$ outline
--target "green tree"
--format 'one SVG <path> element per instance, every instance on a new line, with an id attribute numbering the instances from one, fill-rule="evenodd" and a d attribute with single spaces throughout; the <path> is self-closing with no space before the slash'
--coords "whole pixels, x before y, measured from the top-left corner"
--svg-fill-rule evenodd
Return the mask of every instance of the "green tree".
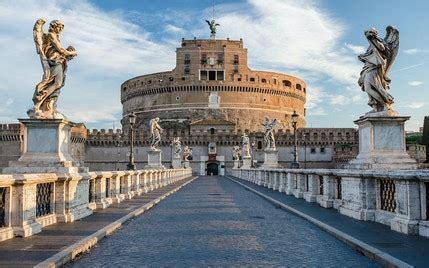
<path id="1" fill-rule="evenodd" d="M 423 129 L 422 144 L 426 145 L 426 162 L 428 162 L 429 160 L 429 116 L 425 116 L 424 120 Z"/>

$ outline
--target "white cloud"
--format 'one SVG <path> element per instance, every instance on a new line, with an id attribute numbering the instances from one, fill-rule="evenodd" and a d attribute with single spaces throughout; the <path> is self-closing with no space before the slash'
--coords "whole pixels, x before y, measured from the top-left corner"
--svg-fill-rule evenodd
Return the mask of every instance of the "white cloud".
<path id="1" fill-rule="evenodd" d="M 413 55 L 423 53 L 428 53 L 429 51 L 429 50 L 425 49 L 421 49 L 414 48 L 410 49 L 403 50 L 404 53 L 409 55 Z"/>
<path id="2" fill-rule="evenodd" d="M 306 106 L 305 104 L 306 110 L 306 114 L 316 116 L 327 115 L 327 114 L 323 107 L 319 106 L 323 103 L 324 96 L 325 98 L 326 94 L 322 89 L 318 88 L 308 88 L 307 93 Z"/>
<path id="3" fill-rule="evenodd" d="M 341 50 L 342 46 L 341 38 L 345 30 L 345 25 L 317 6 L 317 1 L 305 0 L 293 0 L 289 1 L 275 0 L 249 0 L 247 9 L 242 7 L 230 10 L 223 10 L 218 20 L 221 25 L 218 32 L 218 36 L 237 39 L 242 37 L 245 41 L 245 45 L 249 48 L 249 61 L 251 66 L 261 67 L 268 65 L 275 69 L 285 68 L 305 70 L 325 75 L 340 83 L 355 84 L 361 67 L 353 54 Z"/>
<path id="4" fill-rule="evenodd" d="M 423 84 L 423 82 L 421 81 L 411 81 L 407 84 L 410 86 L 419 86 Z"/>
<path id="5" fill-rule="evenodd" d="M 366 51 L 366 47 L 362 46 L 355 45 L 347 43 L 345 43 L 346 48 L 347 48 L 355 54 L 361 54 L 365 52 Z"/>
<path id="6" fill-rule="evenodd" d="M 330 99 L 330 104 L 335 105 L 344 105 L 349 102 L 348 101 L 344 95 L 334 95 L 330 96 L 331 100 Z"/>
<path id="7" fill-rule="evenodd" d="M 403 102 L 399 102 L 398 105 L 399 107 L 413 109 L 418 109 L 422 108 L 426 104 L 425 102 L 415 101 L 401 101 Z"/>
<path id="8" fill-rule="evenodd" d="M 39 17 L 43 17 L 48 21 L 59 18 L 65 22 L 65 28 L 61 36 L 63 46 L 73 45 L 78 53 L 78 57 L 70 62 L 66 82 L 61 94 L 58 107 L 59 111 L 63 111 L 70 119 L 90 122 L 117 121 L 120 113 L 119 90 L 120 84 L 127 79 L 146 73 L 169 70 L 174 69 L 174 46 L 167 43 L 159 43 L 152 41 L 151 34 L 143 30 L 138 26 L 130 22 L 120 12 L 110 13 L 102 11 L 85 0 L 63 1 L 34 0 L 30 1 L 18 0 L 8 0 L 0 2 L 0 48 L 2 60 L 0 64 L 0 92 L 4 97 L 27 100 L 16 105 L 12 111 L 13 116 L 1 114 L 3 118 L 13 118 L 22 117 L 32 104 L 31 100 L 35 84 L 41 80 L 42 70 L 35 50 L 31 32 L 34 23 Z M 45 31 L 49 28 L 46 24 Z"/>
<path id="9" fill-rule="evenodd" d="M 185 32 L 184 29 L 181 28 L 171 24 L 166 24 L 164 27 L 165 31 L 176 34 L 177 33 L 183 33 Z"/>

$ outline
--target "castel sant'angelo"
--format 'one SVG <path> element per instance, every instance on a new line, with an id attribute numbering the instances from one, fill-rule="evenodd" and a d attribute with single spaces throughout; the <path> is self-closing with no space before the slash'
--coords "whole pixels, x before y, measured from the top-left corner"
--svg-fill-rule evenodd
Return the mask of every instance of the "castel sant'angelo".
<path id="1" fill-rule="evenodd" d="M 181 45 L 176 52 L 176 67 L 169 71 L 138 76 L 125 81 L 120 87 L 123 112 L 122 129 L 96 130 L 89 130 L 82 124 L 72 129 L 72 155 L 91 170 L 124 170 L 128 163 L 130 126 L 127 119 L 130 113 L 136 114 L 135 135 L 135 161 L 137 168 L 142 168 L 148 163 L 148 152 L 150 148 L 149 121 L 157 116 L 163 130 L 160 144 L 163 165 L 169 167 L 172 160 L 172 139 L 179 137 L 183 146 L 192 147 L 193 153 L 190 166 L 195 174 L 225 174 L 233 165 L 232 151 L 234 146 L 241 146 L 243 134 L 247 134 L 254 145 L 252 149 L 256 166 L 260 166 L 264 160 L 264 128 L 262 124 L 266 118 L 276 119 L 278 123 L 274 133 L 278 155 L 278 166 L 289 167 L 293 160 L 294 142 L 294 134 L 290 117 L 295 111 L 298 116 L 297 128 L 297 159 L 303 167 L 314 168 L 330 168 L 337 167 L 355 157 L 357 153 L 358 134 L 355 128 L 305 128 L 305 107 L 307 87 L 303 79 L 282 73 L 252 70 L 248 65 L 248 53 L 243 40 L 217 39 L 213 33 L 210 39 L 182 39 Z M 23 127 L 18 124 L 1 125 L 0 134 L 0 166 L 6 167 L 8 162 L 18 159 L 23 149 Z M 419 160 L 418 147 L 415 152 L 408 153 Z"/>
<path id="2" fill-rule="evenodd" d="M 121 85 L 121 101 L 123 105 L 123 116 L 133 112 L 137 115 L 139 128 L 147 128 L 149 120 L 158 116 L 164 129 L 189 129 L 194 124 L 227 125 L 233 130 L 256 132 L 261 130 L 261 123 L 266 117 L 275 118 L 280 121 L 279 128 L 285 130 L 290 128 L 289 119 L 294 110 L 299 116 L 299 126 L 305 127 L 305 114 L 306 84 L 302 79 L 289 75 L 280 73 L 251 70 L 248 66 L 247 50 L 244 46 L 243 40 L 219 40 L 214 39 L 205 39 L 182 40 L 181 47 L 177 49 L 176 62 L 176 68 L 170 71 L 139 76 L 126 81 Z M 126 129 L 126 120 L 122 123 Z"/>

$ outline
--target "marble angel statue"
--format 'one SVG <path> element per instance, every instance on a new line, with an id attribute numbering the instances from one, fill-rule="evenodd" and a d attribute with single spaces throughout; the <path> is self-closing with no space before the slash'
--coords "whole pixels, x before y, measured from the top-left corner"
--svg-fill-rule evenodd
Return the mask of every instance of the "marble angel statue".
<path id="1" fill-rule="evenodd" d="M 251 157 L 250 152 L 250 141 L 249 137 L 245 132 L 242 137 L 242 154 L 244 158 L 249 158 Z"/>
<path id="2" fill-rule="evenodd" d="M 160 149 L 158 147 L 161 140 L 161 134 L 163 130 L 159 124 L 159 120 L 161 120 L 157 117 L 158 118 L 151 119 L 149 123 L 150 127 L 151 141 L 151 150 L 154 151 L 160 151 Z"/>
<path id="3" fill-rule="evenodd" d="M 182 147 L 181 142 L 179 137 L 175 137 L 177 138 L 173 138 L 173 146 L 174 158 L 180 158 L 180 154 L 182 151 Z"/>
<path id="4" fill-rule="evenodd" d="M 183 160 L 185 161 L 189 161 L 192 156 L 192 148 L 188 146 L 185 146 L 183 150 Z"/>
<path id="5" fill-rule="evenodd" d="M 365 36 L 369 42 L 369 46 L 366 52 L 358 56 L 358 59 L 365 64 L 364 65 L 359 78 L 358 83 L 362 90 L 366 92 L 369 98 L 368 105 L 374 109 L 368 113 L 382 112 L 386 115 L 393 115 L 397 114 L 393 111 L 392 106 L 394 102 L 394 98 L 389 93 L 390 84 L 391 80 L 388 76 L 389 71 L 398 53 L 399 45 L 399 31 L 391 26 L 386 27 L 386 36 L 382 40 L 378 35 L 377 29 L 373 28 L 365 31 Z"/>
<path id="6" fill-rule="evenodd" d="M 234 146 L 232 150 L 233 160 L 237 160 L 236 161 L 240 159 L 241 155 L 241 150 L 239 146 Z"/>
<path id="7" fill-rule="evenodd" d="M 56 111 L 56 104 L 60 93 L 60 89 L 64 86 L 67 68 L 67 62 L 77 56 L 75 49 L 71 46 L 63 48 L 60 42 L 60 34 L 64 28 L 64 23 L 59 20 L 54 20 L 50 23 L 48 33 L 43 33 L 43 27 L 46 22 L 43 18 L 36 21 L 33 30 L 33 35 L 37 53 L 39 54 L 43 70 L 43 74 L 42 81 L 37 84 L 33 97 L 34 107 L 27 112 L 30 118 L 41 119 L 65 119 L 64 115 Z"/>
<path id="8" fill-rule="evenodd" d="M 264 126 L 265 130 L 264 136 L 265 150 L 276 150 L 274 134 L 274 128 L 276 128 L 278 124 L 278 123 L 277 119 L 270 120 L 267 116 L 265 119 L 265 121 L 262 125 Z"/>

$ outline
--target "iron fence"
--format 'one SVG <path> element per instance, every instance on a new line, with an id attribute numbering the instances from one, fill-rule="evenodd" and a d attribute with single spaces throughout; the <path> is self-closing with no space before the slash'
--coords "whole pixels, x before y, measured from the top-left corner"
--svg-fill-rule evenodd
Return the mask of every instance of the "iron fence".
<path id="1" fill-rule="evenodd" d="M 395 185 L 393 180 L 383 179 L 380 180 L 380 193 L 381 209 L 387 211 L 391 212 L 395 212 L 396 207 L 395 192 Z"/>
<path id="2" fill-rule="evenodd" d="M 51 213 L 52 211 L 52 203 L 51 201 L 53 189 L 53 183 L 42 183 L 36 185 L 36 217 L 39 217 L 47 215 Z"/>

